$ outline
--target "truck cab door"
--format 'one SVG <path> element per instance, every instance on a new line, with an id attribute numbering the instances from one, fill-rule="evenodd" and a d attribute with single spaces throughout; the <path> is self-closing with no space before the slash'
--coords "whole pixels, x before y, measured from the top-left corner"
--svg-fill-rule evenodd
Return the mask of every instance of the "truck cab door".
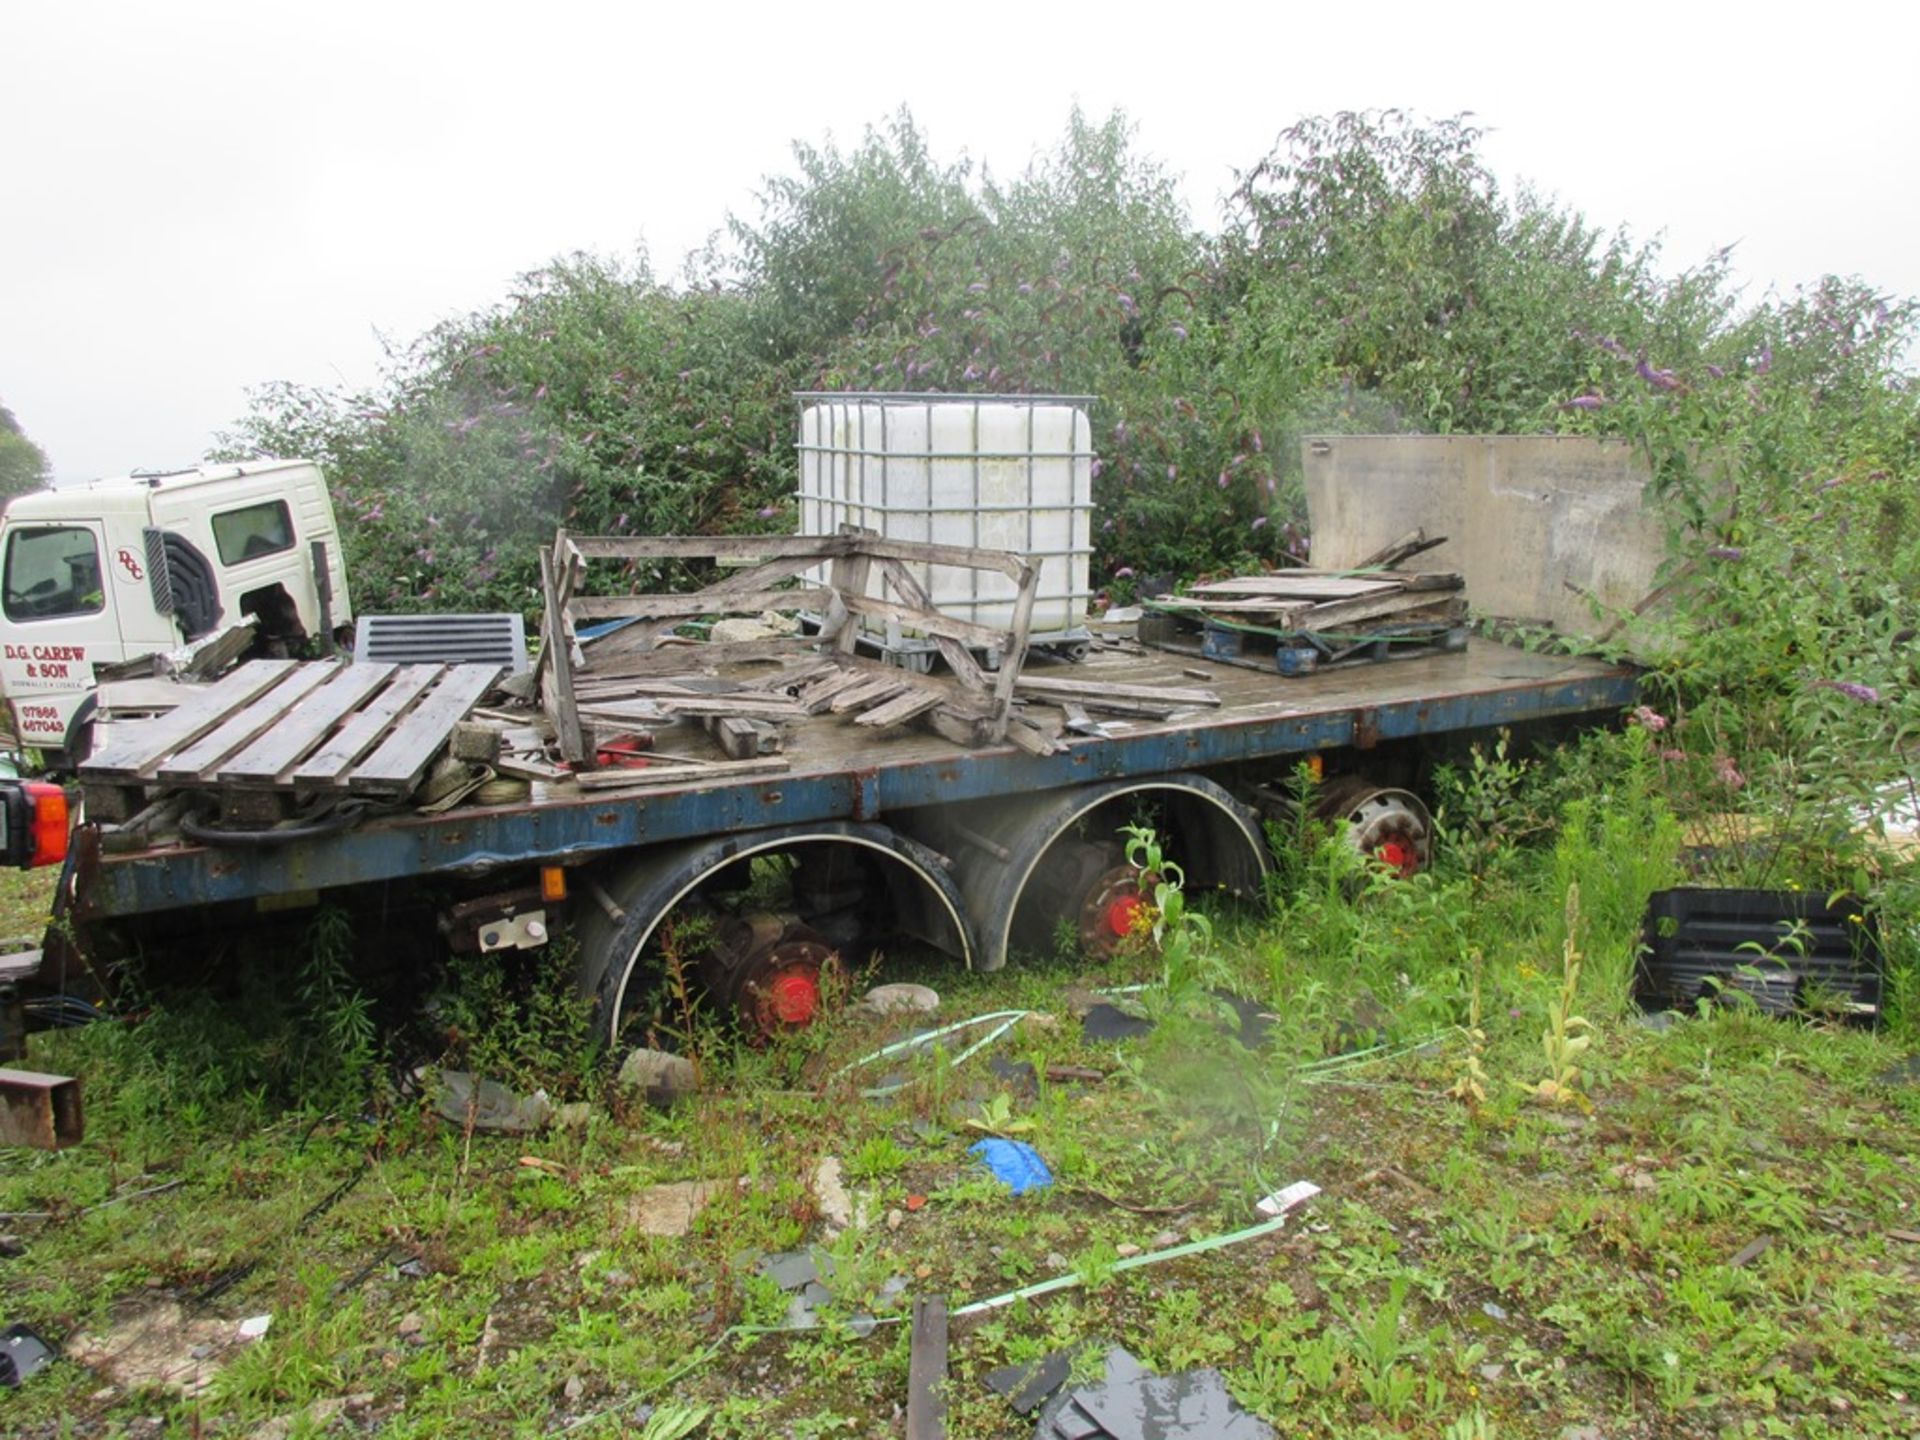
<path id="1" fill-rule="evenodd" d="M 25 746 L 44 749 L 62 746 L 73 712 L 94 686 L 94 665 L 125 658 L 112 571 L 114 562 L 99 520 L 47 521 L 6 525 L 0 548 L 0 692 L 9 702 L 17 735 Z"/>

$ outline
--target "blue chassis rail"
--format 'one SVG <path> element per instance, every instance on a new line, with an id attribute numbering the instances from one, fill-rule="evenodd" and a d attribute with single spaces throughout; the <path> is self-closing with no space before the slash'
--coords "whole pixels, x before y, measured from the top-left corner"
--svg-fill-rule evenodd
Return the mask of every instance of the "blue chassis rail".
<path id="1" fill-rule="evenodd" d="M 1107 739 L 1074 739 L 1064 753 L 1038 758 L 1013 748 L 948 752 L 859 768 L 797 772 L 703 789 L 621 797 L 606 796 L 398 818 L 277 850 L 171 848 L 102 857 L 92 863 L 75 912 L 82 922 L 424 876 L 581 860 L 639 846 L 829 820 L 876 820 L 891 812 L 1037 790 L 1277 759 L 1343 746 L 1377 744 L 1545 719 L 1616 711 L 1634 702 L 1637 677 L 1628 670 L 1604 669 L 1571 679 L 1531 679 L 1458 693 L 1388 699 L 1373 704 L 1144 730 Z"/>

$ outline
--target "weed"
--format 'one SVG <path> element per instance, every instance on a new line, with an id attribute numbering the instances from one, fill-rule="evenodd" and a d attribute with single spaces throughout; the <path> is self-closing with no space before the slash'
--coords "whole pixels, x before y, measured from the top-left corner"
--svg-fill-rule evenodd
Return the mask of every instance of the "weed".
<path id="1" fill-rule="evenodd" d="M 1547 1078 L 1527 1087 L 1532 1095 L 1550 1105 L 1575 1105 L 1591 1108 L 1577 1088 L 1581 1071 L 1578 1061 L 1591 1044 L 1591 1023 L 1574 1012 L 1578 994 L 1582 957 L 1577 945 L 1580 919 L 1580 891 L 1577 883 L 1568 885 L 1565 912 L 1566 937 L 1563 943 L 1561 986 L 1549 1009 L 1548 1027 L 1542 1038 L 1549 1069 Z"/>

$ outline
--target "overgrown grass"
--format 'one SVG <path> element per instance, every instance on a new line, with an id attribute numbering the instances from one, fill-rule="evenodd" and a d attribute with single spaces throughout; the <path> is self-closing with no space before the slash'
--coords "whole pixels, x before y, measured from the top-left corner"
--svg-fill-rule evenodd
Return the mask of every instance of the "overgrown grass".
<path id="1" fill-rule="evenodd" d="M 23 1434 L 112 1434 L 156 1415 L 172 1433 L 246 1434 L 263 1421 L 351 1397 L 342 1422 L 395 1435 L 617 1433 L 669 1403 L 708 1436 L 893 1435 L 905 1391 L 907 1295 L 941 1293 L 957 1304 L 1073 1270 L 1083 1285 L 955 1325 L 950 1396 L 956 1437 L 1016 1436 L 1031 1431 L 980 1384 L 988 1369 L 1093 1335 L 1124 1344 L 1158 1369 L 1219 1365 L 1242 1401 L 1290 1435 L 1554 1436 L 1583 1423 L 1610 1435 L 1908 1435 L 1915 1429 L 1920 1090 L 1875 1080 L 1913 1041 L 1910 1011 L 1879 1036 L 1716 1008 L 1652 1029 L 1630 1010 L 1624 986 L 1647 890 L 1671 880 L 1678 835 L 1631 739 L 1512 782 L 1512 800 L 1560 806 L 1551 837 L 1485 845 L 1455 826 L 1433 873 L 1404 884 L 1359 866 L 1335 836 L 1296 835 L 1272 907 L 1241 909 L 1191 896 L 1216 922 L 1177 969 L 1149 947 L 1097 973 L 1065 956 L 968 976 L 927 957 L 897 957 L 887 971 L 940 989 L 943 1020 L 1008 1008 L 1037 1012 L 964 1066 L 947 1063 L 960 1047 L 848 1069 L 905 1026 L 849 1010 L 766 1050 L 706 1039 L 703 1093 L 665 1113 L 599 1087 L 585 1127 L 517 1139 L 470 1133 L 371 1078 L 352 1105 L 296 1107 L 207 1085 L 208 1051 L 185 1046 L 195 1015 L 39 1037 L 33 1063 L 84 1074 L 95 1102 L 88 1144 L 61 1155 L 6 1154 L 0 1196 L 26 1254 L 6 1262 L 7 1314 L 60 1339 L 172 1301 L 215 1326 L 199 1395 L 124 1389 L 73 1363 L 39 1376 L 9 1404 L 9 1428 Z M 452 1013 L 487 1041 L 466 1051 L 523 1085 L 575 1075 L 581 1061 L 537 984 L 474 975 Z M 1579 882 L 1577 1007 L 1591 1026 L 1573 1103 L 1545 1103 L 1543 1035 L 1560 998 L 1568 882 Z M 1324 1189 L 1281 1233 L 1207 1255 L 1116 1273 L 1120 1254 L 1245 1227 L 1261 1194 L 1299 1177 Z M 781 1331 L 788 1298 L 754 1270 L 754 1256 L 812 1242 L 833 1257 L 835 1304 L 823 1329 Z M 1090 1045 L 1062 1000 L 1071 990 L 1136 982 L 1159 1028 L 1141 1040 Z M 1055 1186 L 1015 1201 L 969 1160 L 980 1125 L 1019 1133 L 1054 1166 Z M 718 1183 L 685 1236 L 646 1234 L 635 1204 L 651 1186 L 684 1179 Z M 868 1219 L 837 1237 L 823 1232 L 812 1174 L 837 1155 Z M 1264 1044 L 1231 1039 L 1197 978 L 1259 997 L 1274 1018 Z M 1562 805 L 1566 767 L 1604 767 L 1612 785 Z M 1476 1104 L 1454 1097 L 1471 1049 L 1485 1078 Z M 272 1314 L 264 1340 L 231 1344 L 235 1321 Z M 1894 925 L 1895 964 L 1912 966 L 1912 929 Z M 1470 775 L 1450 782 L 1457 808 L 1482 800 Z M 1476 992 L 1482 1042 L 1464 1030 Z"/>

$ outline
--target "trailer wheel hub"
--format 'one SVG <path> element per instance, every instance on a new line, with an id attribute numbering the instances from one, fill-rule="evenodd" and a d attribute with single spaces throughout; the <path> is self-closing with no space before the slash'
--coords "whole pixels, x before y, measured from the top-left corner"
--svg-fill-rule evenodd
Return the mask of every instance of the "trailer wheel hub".
<path id="1" fill-rule="evenodd" d="M 811 1023 L 819 1004 L 818 971 L 802 968 L 792 968 L 779 973 L 766 988 L 765 1008 L 781 1026 L 796 1027 Z"/>
<path id="2" fill-rule="evenodd" d="M 1095 877 L 1085 890 L 1077 925 L 1082 950 L 1088 955 L 1103 958 L 1113 956 L 1124 939 L 1133 933 L 1137 920 L 1147 903 L 1140 892 L 1138 872 L 1125 863 L 1108 868 Z"/>

